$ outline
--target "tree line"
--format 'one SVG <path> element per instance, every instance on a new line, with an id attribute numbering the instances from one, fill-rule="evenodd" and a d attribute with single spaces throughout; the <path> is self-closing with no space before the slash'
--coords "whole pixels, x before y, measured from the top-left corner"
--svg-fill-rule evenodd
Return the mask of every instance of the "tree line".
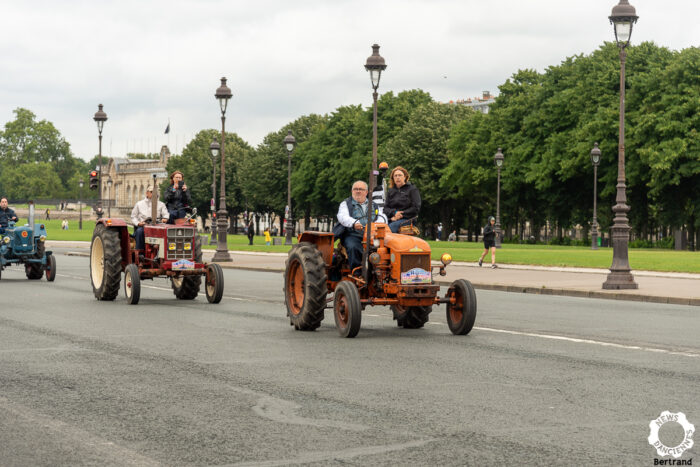
<path id="1" fill-rule="evenodd" d="M 424 232 L 441 221 L 445 232 L 460 228 L 473 238 L 496 208 L 496 171 L 492 159 L 499 146 L 506 157 L 501 174 L 501 223 L 506 232 L 521 239 L 529 222 L 535 237 L 545 224 L 559 239 L 571 226 L 580 225 L 587 231 L 592 219 L 593 169 L 588 154 L 597 141 L 603 154 L 598 171 L 598 220 L 603 233 L 611 226 L 617 179 L 619 100 L 619 55 L 615 43 L 607 43 L 591 53 L 571 56 L 541 72 L 529 69 L 518 70 L 499 87 L 499 94 L 486 115 L 462 105 L 436 102 L 425 90 L 382 93 L 378 102 L 378 159 L 407 168 L 424 201 L 419 218 Z M 694 240 L 700 223 L 700 49 L 692 46 L 677 52 L 648 42 L 628 48 L 626 91 L 626 173 L 630 223 L 637 238 L 652 239 L 675 228 L 685 228 Z M 287 153 L 282 141 L 290 129 L 298 142 L 292 156 L 292 202 L 295 218 L 325 220 L 328 227 L 355 179 L 367 179 L 371 164 L 372 108 L 347 104 L 326 115 L 305 115 L 268 134 L 256 148 L 234 133 L 226 134 L 226 204 L 232 218 L 246 211 L 283 217 L 287 193 Z M 168 170 L 182 170 L 200 211 L 208 213 L 212 179 L 212 163 L 217 165 L 217 204 L 220 160 L 212 161 L 208 145 L 221 134 L 217 129 L 201 130 L 181 153 L 169 159 Z M 74 186 L 70 167 L 76 163 L 65 143 L 28 162 L 50 165 L 66 193 Z M 16 160 L 19 145 L 9 122 L 0 134 L 0 190 L 10 190 L 3 165 Z"/>

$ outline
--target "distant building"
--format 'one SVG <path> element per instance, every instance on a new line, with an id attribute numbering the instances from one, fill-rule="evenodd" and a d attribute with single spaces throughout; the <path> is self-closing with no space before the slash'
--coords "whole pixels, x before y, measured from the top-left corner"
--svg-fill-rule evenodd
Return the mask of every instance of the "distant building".
<path id="1" fill-rule="evenodd" d="M 464 105 L 470 107 L 479 112 L 486 114 L 489 112 L 489 106 L 495 102 L 495 96 L 491 95 L 489 91 L 483 91 L 482 97 L 478 97 L 472 98 L 462 99 L 455 101 L 450 101 L 451 105 L 452 104 Z"/>
<path id="2" fill-rule="evenodd" d="M 109 158 L 102 176 L 102 191 L 105 207 L 110 206 L 118 208 L 116 212 L 123 216 L 129 215 L 135 203 L 145 197 L 145 188 L 152 183 L 153 170 L 160 169 L 161 173 L 166 173 L 166 167 L 171 154 L 167 145 L 163 145 L 160 152 L 160 159 Z M 168 182 L 168 177 L 157 177 L 159 188 L 163 182 Z M 108 185 L 110 178 L 112 182 L 111 191 Z M 116 210 L 112 209 L 113 216 Z"/>

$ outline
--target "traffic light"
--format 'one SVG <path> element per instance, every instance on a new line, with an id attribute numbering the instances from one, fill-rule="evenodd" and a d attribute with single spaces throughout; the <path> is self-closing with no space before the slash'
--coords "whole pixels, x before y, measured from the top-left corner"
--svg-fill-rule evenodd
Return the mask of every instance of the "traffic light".
<path id="1" fill-rule="evenodd" d="M 90 179 L 89 182 L 89 187 L 92 191 L 99 188 L 99 174 L 97 170 L 92 170 L 89 174 Z"/>

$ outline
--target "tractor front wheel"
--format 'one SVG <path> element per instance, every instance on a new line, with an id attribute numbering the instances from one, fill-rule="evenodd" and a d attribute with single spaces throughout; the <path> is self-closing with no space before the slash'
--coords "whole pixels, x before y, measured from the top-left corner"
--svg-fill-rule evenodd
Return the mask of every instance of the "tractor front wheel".
<path id="1" fill-rule="evenodd" d="M 26 277 L 31 280 L 38 280 L 42 278 L 44 274 L 43 268 L 41 263 L 25 263 L 25 269 Z M 36 253 L 32 257 L 35 259 L 40 259 L 44 258 L 45 246 L 43 242 L 37 242 Z"/>
<path id="2" fill-rule="evenodd" d="M 134 305 L 138 304 L 140 297 L 140 275 L 138 267 L 132 263 L 125 268 L 124 285 L 126 299 L 129 304 Z"/>
<path id="3" fill-rule="evenodd" d="M 56 276 L 56 261 L 54 256 L 52 255 L 48 255 L 47 259 L 46 270 L 46 277 L 47 281 L 52 282 L 55 280 Z"/>
<path id="4" fill-rule="evenodd" d="M 471 283 L 464 279 L 458 279 L 451 284 L 447 294 L 448 298 L 454 298 L 454 303 L 447 303 L 446 316 L 449 329 L 455 335 L 465 335 L 469 333 L 473 327 L 477 311 L 477 303 L 475 291 Z"/>
<path id="5" fill-rule="evenodd" d="M 121 277 L 121 249 L 119 233 L 116 229 L 111 229 L 105 228 L 102 224 L 98 224 L 93 233 L 90 255 L 90 271 L 93 293 L 98 300 L 114 300 L 118 294 Z"/>
<path id="6" fill-rule="evenodd" d="M 201 276 L 197 275 L 193 275 L 189 276 L 172 277 L 171 282 L 172 288 L 175 295 L 178 299 L 185 300 L 194 300 L 198 295 L 201 284 Z M 195 263 L 202 263 L 202 247 L 200 235 L 196 235 L 195 242 Z"/>
<path id="7" fill-rule="evenodd" d="M 302 242 L 292 247 L 289 253 L 284 274 L 284 288 L 285 302 L 290 322 L 297 330 L 311 331 L 319 327 L 324 317 L 324 309 L 326 304 L 327 286 L 326 266 L 321 253 L 312 243 Z"/>
<path id="8" fill-rule="evenodd" d="M 212 263 L 207 266 L 205 289 L 207 300 L 211 303 L 217 304 L 222 300 L 224 285 L 224 279 L 222 267 L 216 263 Z"/>
<path id="9" fill-rule="evenodd" d="M 361 312 L 362 308 L 359 293 L 355 284 L 349 281 L 341 281 L 337 286 L 335 290 L 334 301 L 334 313 L 336 325 L 339 333 L 342 337 L 351 338 L 355 337 L 359 332 L 361 323 Z"/>

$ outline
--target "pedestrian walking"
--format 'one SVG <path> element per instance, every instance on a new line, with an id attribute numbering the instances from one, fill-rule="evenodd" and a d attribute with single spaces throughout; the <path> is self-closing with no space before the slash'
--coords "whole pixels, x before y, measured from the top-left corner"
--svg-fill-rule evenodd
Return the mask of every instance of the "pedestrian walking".
<path id="1" fill-rule="evenodd" d="M 50 220 L 50 210 L 48 207 L 45 211 L 45 216 L 46 220 Z"/>
<path id="2" fill-rule="evenodd" d="M 247 234 L 249 241 L 249 245 L 253 245 L 253 239 L 255 234 L 254 230 L 254 226 L 252 216 L 251 217 L 247 226 Z"/>
<path id="3" fill-rule="evenodd" d="M 269 228 L 267 228 L 264 230 L 264 234 L 266 245 L 269 246 L 271 245 L 271 238 Z"/>
<path id="4" fill-rule="evenodd" d="M 484 258 L 487 254 L 490 248 L 491 252 L 491 268 L 497 268 L 495 261 L 496 250 L 495 243 L 495 218 L 492 216 L 490 216 L 487 225 L 483 229 L 483 234 L 484 250 L 481 256 L 478 261 L 479 266 L 481 267 Z"/>
<path id="5" fill-rule="evenodd" d="M 443 228 L 442 223 L 439 223 L 437 227 L 437 236 L 436 240 L 439 241 L 441 240 L 442 230 Z"/>

